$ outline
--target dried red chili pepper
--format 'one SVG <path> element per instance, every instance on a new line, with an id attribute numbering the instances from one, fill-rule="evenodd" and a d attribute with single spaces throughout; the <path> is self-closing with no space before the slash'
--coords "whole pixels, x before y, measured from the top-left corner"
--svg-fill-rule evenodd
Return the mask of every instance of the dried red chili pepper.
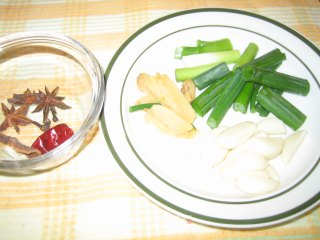
<path id="1" fill-rule="evenodd" d="M 33 148 L 40 150 L 41 154 L 48 152 L 53 149 L 60 145 L 71 137 L 74 133 L 72 129 L 70 128 L 65 124 L 59 124 L 55 126 L 46 131 L 38 137 L 32 145 L 32 149 Z"/>

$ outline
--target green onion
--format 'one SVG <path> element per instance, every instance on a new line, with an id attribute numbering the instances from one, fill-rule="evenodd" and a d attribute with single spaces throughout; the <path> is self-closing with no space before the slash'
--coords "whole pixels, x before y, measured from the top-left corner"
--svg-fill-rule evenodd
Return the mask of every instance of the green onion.
<path id="1" fill-rule="evenodd" d="M 190 47 L 186 46 L 183 46 L 176 48 L 175 53 L 175 57 L 176 59 L 180 59 L 184 56 L 187 56 L 195 54 L 199 54 L 199 48 L 197 47 Z"/>
<path id="2" fill-rule="evenodd" d="M 256 112 L 260 115 L 259 116 L 263 117 L 267 117 L 269 115 L 270 111 L 269 111 L 262 106 L 259 102 L 257 102 L 255 108 L 256 108 Z"/>
<path id="3" fill-rule="evenodd" d="M 209 41 L 197 40 L 197 47 L 199 47 L 199 52 L 202 53 L 210 52 L 223 51 L 232 50 L 233 48 L 233 46 L 230 40 L 231 39 L 225 38 L 223 39 L 213 41 Z"/>
<path id="4" fill-rule="evenodd" d="M 245 81 L 242 76 L 242 72 L 240 68 L 237 68 L 234 72 L 233 76 L 232 77 L 221 93 L 217 101 L 215 106 L 211 112 L 209 117 L 207 121 L 207 124 L 212 128 L 216 128 L 220 123 L 227 112 L 228 110 L 231 106 L 244 85 Z"/>
<path id="5" fill-rule="evenodd" d="M 235 69 L 239 66 L 243 65 L 253 60 L 255 57 L 257 53 L 259 48 L 258 47 L 256 44 L 251 42 L 248 45 L 240 57 L 236 62 L 233 69 Z"/>
<path id="6" fill-rule="evenodd" d="M 275 69 L 275 67 L 277 67 L 286 59 L 286 55 L 280 51 L 281 50 L 277 48 L 273 50 L 241 66 L 244 67 L 251 66 L 253 67 L 266 68 L 270 69 L 269 68 Z"/>
<path id="7" fill-rule="evenodd" d="M 175 57 L 176 59 L 180 59 L 186 56 L 202 53 L 209 53 L 213 52 L 224 51 L 233 50 L 233 48 L 232 44 L 230 40 L 226 38 L 227 39 L 223 39 L 212 41 L 207 41 L 197 40 L 197 46 L 182 46 L 175 49 Z"/>
<path id="8" fill-rule="evenodd" d="M 294 130 L 298 130 L 305 121 L 307 116 L 303 113 L 292 104 L 279 94 L 267 87 L 263 87 L 259 92 L 257 96 L 257 101 L 266 109 L 272 113 L 281 120 L 288 126 Z"/>
<path id="9" fill-rule="evenodd" d="M 257 58 L 252 61 L 245 64 L 241 66 L 242 67 L 244 72 L 247 71 L 243 69 L 245 69 L 249 66 L 264 68 L 272 70 L 276 70 L 282 63 L 286 58 L 286 55 L 283 53 L 277 48 Z M 258 112 L 260 116 L 266 116 L 268 115 L 268 111 L 262 107 L 259 103 L 256 102 L 256 96 L 261 87 L 261 85 L 259 84 L 255 84 L 253 90 L 251 94 L 251 97 L 249 105 L 250 107 L 250 112 L 253 113 Z M 250 79 L 253 73 L 253 71 L 249 71 L 247 79 Z M 247 75 L 243 73 L 244 77 L 245 76 Z"/>
<path id="10" fill-rule="evenodd" d="M 256 97 L 261 87 L 261 85 L 259 84 L 254 84 L 254 88 L 252 92 L 249 105 L 250 107 L 250 112 L 253 113 L 257 112 L 256 106 L 257 100 L 256 102 Z"/>
<path id="11" fill-rule="evenodd" d="M 191 79 L 199 75 L 204 72 L 208 71 L 211 68 L 217 65 L 222 62 L 214 62 L 214 63 L 203 65 L 193 67 L 179 68 L 175 69 L 175 77 L 177 82 L 181 82 L 187 80 L 187 79 Z"/>
<path id="12" fill-rule="evenodd" d="M 245 72 L 249 71 L 249 72 L 253 71 L 254 73 L 254 77 L 248 80 L 262 85 L 288 92 L 296 94 L 305 96 L 309 93 L 310 87 L 308 80 L 294 76 L 278 72 L 271 70 L 249 67 L 247 67 L 243 69 Z"/>
<path id="13" fill-rule="evenodd" d="M 254 88 L 254 83 L 246 82 L 244 86 L 239 94 L 236 99 L 233 105 L 233 110 L 241 112 L 246 114 L 247 110 Z M 255 57 L 258 51 L 258 46 L 254 43 L 249 43 L 245 50 L 234 66 L 233 70 L 234 69 L 238 68 L 237 67 L 247 63 L 253 60 Z"/>
<path id="14" fill-rule="evenodd" d="M 202 117 L 210 111 L 215 105 L 218 99 L 220 94 L 223 90 L 231 77 L 232 77 L 233 73 L 234 72 L 230 72 L 228 75 L 220 79 L 208 87 L 199 95 L 191 102 L 191 104 L 193 108 L 198 115 Z"/>
<path id="15" fill-rule="evenodd" d="M 247 112 L 247 108 L 248 108 L 250 101 L 254 88 L 254 83 L 252 82 L 246 82 L 242 89 L 235 100 L 233 104 L 233 109 L 238 112 L 245 113 Z"/>
<path id="16" fill-rule="evenodd" d="M 141 104 L 130 106 L 129 108 L 129 112 L 133 112 L 146 109 L 150 109 L 153 105 L 158 105 L 161 103 L 143 103 L 145 104 Z"/>
<path id="17" fill-rule="evenodd" d="M 199 90 L 201 90 L 205 88 L 209 85 L 227 75 L 230 71 L 227 64 L 224 62 L 218 65 L 199 75 L 192 79 Z"/>
<path id="18" fill-rule="evenodd" d="M 256 112 L 260 113 L 259 114 L 259 116 L 263 117 L 267 117 L 269 115 L 270 111 L 269 111 L 265 108 L 258 102 L 256 100 Z M 278 89 L 271 89 L 271 90 L 280 95 L 282 95 L 283 91 Z"/>
<path id="19" fill-rule="evenodd" d="M 217 52 L 205 53 L 196 54 L 188 56 L 185 56 L 181 61 L 186 67 L 190 67 L 208 64 L 225 62 L 228 63 L 235 63 L 240 56 L 240 51 L 238 50 L 230 50 L 228 51 L 221 51 Z"/>
<path id="20" fill-rule="evenodd" d="M 179 68 L 175 69 L 175 77 L 177 82 L 180 82 L 185 80 L 194 78 L 199 75 L 207 71 L 211 68 L 223 62 L 227 64 L 235 63 L 240 56 L 240 52 L 237 50 L 229 50 L 231 51 L 226 51 L 213 53 L 215 60 L 208 64 L 206 64 L 190 67 Z M 192 57 L 201 58 L 202 57 L 200 53 L 199 55 L 190 56 L 188 57 Z"/>

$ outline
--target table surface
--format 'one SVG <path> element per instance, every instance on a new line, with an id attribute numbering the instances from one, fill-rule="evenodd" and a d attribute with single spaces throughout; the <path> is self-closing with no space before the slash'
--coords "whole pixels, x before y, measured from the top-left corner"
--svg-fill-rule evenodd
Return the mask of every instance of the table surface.
<path id="1" fill-rule="evenodd" d="M 56 169 L 39 175 L 19 177 L 0 176 L 0 239 L 43 239 L 186 239 L 320 239 L 320 207 L 316 208 L 300 217 L 284 224 L 267 228 L 251 230 L 231 230 L 201 225 L 178 217 L 152 203 L 131 185 L 109 152 L 98 122 L 90 133 L 90 138 L 80 153 L 70 161 Z M 169 0 L 142 1 L 116 0 L 59 0 L 55 1 L 45 0 L 0 0 L 0 36 L 22 31 L 47 31 L 65 34 L 79 41 L 91 50 L 105 70 L 114 53 L 127 38 L 137 30 L 151 21 L 168 14 L 187 9 L 208 7 L 231 8 L 253 12 L 271 18 L 288 26 L 305 36 L 319 48 L 320 44 L 320 2 L 316 0 L 265 0 L 261 1 L 245 0 L 214 1 L 194 0 L 179 1 Z"/>

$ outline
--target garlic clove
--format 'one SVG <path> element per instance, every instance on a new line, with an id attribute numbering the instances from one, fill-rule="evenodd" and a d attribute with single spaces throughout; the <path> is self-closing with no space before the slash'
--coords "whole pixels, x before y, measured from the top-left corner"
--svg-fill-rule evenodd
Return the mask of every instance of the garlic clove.
<path id="1" fill-rule="evenodd" d="M 203 163 L 209 167 L 214 167 L 216 166 L 224 160 L 227 155 L 229 151 L 226 149 L 219 146 L 212 141 L 210 141 L 215 139 L 210 136 L 208 136 L 201 144 L 200 162 Z"/>
<path id="2" fill-rule="evenodd" d="M 234 180 L 235 179 L 240 175 L 249 173 L 249 172 L 253 171 L 262 170 L 269 166 L 268 161 L 263 157 L 253 152 L 240 150 L 236 149 L 231 150 L 226 158 L 225 163 L 221 169 L 221 173 L 222 177 Z"/>
<path id="3" fill-rule="evenodd" d="M 262 169 L 264 170 L 258 170 L 247 172 L 246 175 L 254 176 L 257 177 L 262 178 L 266 178 L 266 179 L 270 178 L 268 172 L 267 173 L 266 169 Z"/>
<path id="4" fill-rule="evenodd" d="M 269 136 L 267 132 L 260 130 L 258 132 L 258 130 L 251 136 L 254 137 L 268 137 Z"/>
<path id="5" fill-rule="evenodd" d="M 223 168 L 220 169 L 220 177 L 222 177 L 224 179 L 236 180 L 238 177 L 238 176 L 242 174 L 242 173 L 238 167 L 237 168 L 236 164 L 232 163 L 229 162 L 224 164 Z"/>
<path id="6" fill-rule="evenodd" d="M 234 163 L 235 163 L 239 170 L 240 171 L 248 171 L 261 170 L 266 168 L 267 166 L 268 168 L 268 162 L 263 156 L 252 151 L 244 150 L 245 151 L 240 151 L 235 157 Z"/>
<path id="7" fill-rule="evenodd" d="M 221 176 L 225 178 L 230 178 L 232 179 L 237 177 L 238 175 L 239 170 L 235 163 L 235 159 L 236 157 L 242 150 L 238 148 L 236 148 L 234 149 L 228 150 L 228 151 L 223 161 L 215 167 Z"/>
<path id="8" fill-rule="evenodd" d="M 274 159 L 276 157 L 280 154 L 282 150 L 284 145 L 284 141 L 282 138 L 278 137 L 252 137 L 245 143 L 245 147 L 246 149 L 257 153 L 258 154 L 262 155 L 264 157 L 268 160 Z"/>
<path id="9" fill-rule="evenodd" d="M 250 138 L 255 131 L 256 129 L 256 124 L 249 121 L 245 121 L 245 122 L 240 123 L 233 126 L 229 127 L 223 131 L 219 134 L 217 140 L 217 144 L 222 147 L 228 149 L 232 149 L 237 147 L 242 144 L 249 138 Z"/>
<path id="10" fill-rule="evenodd" d="M 286 138 L 284 141 L 284 146 L 281 154 L 282 162 L 286 165 L 290 162 L 300 145 L 307 133 L 305 130 L 302 130 L 294 132 L 292 134 L 287 137 Z"/>
<path id="11" fill-rule="evenodd" d="M 252 175 L 248 174 L 243 175 L 239 176 L 236 182 L 236 187 L 243 192 L 250 195 L 259 195 L 269 193 L 274 190 L 279 186 L 279 182 L 269 178 L 265 178 Z"/>
<path id="12" fill-rule="evenodd" d="M 266 132 L 266 133 L 271 135 L 280 134 L 284 134 L 286 133 L 286 129 L 285 125 L 280 119 L 274 118 L 266 118 L 257 123 L 257 131 L 261 131 Z"/>
<path id="13" fill-rule="evenodd" d="M 273 167 L 269 165 L 265 170 L 265 171 L 271 179 L 275 180 L 276 181 L 280 181 L 280 177 L 277 171 Z"/>

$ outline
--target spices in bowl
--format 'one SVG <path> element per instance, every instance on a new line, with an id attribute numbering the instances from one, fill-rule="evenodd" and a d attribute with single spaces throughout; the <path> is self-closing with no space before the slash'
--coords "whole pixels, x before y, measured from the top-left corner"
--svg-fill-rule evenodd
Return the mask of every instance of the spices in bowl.
<path id="1" fill-rule="evenodd" d="M 0 96 L 2 112 L 0 116 L 0 172 L 13 173 L 34 173 L 55 167 L 69 160 L 79 149 L 89 131 L 96 123 L 102 107 L 104 96 L 104 74 L 98 62 L 91 52 L 78 42 L 61 34 L 35 32 L 23 32 L 0 38 L 0 79 L 2 90 Z M 58 137 L 53 149 L 53 144 L 45 145 L 43 149 L 39 147 L 44 138 L 54 131 Z M 67 130 L 60 131 L 63 126 L 68 126 Z"/>

